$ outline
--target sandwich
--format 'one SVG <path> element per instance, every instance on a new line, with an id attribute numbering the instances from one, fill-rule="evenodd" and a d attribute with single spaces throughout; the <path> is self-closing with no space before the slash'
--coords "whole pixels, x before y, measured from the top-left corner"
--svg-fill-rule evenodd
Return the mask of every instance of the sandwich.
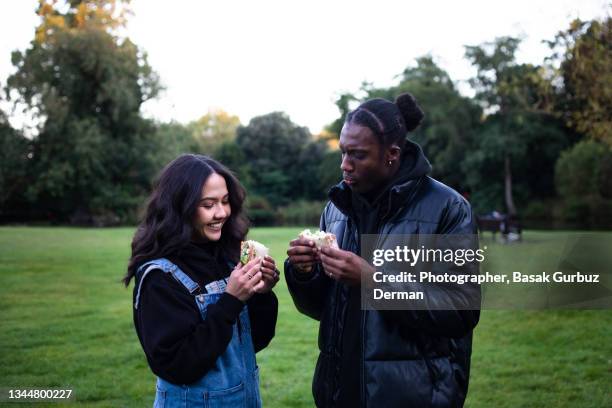
<path id="1" fill-rule="evenodd" d="M 300 233 L 298 237 L 313 241 L 318 249 L 321 249 L 321 247 L 328 246 L 334 248 L 338 248 L 336 237 L 334 234 L 325 232 L 320 230 L 313 233 L 310 229 L 305 229 Z"/>
<path id="2" fill-rule="evenodd" d="M 319 249 L 325 246 L 328 246 L 334 248 L 338 248 L 337 240 L 335 235 L 331 233 L 327 233 L 319 230 L 313 233 L 310 229 L 304 229 L 298 236 L 299 238 L 303 238 L 314 242 L 315 246 Z M 313 266 L 309 265 L 296 265 L 296 267 L 306 273 L 311 272 Z"/>
<path id="3" fill-rule="evenodd" d="M 240 261 L 243 265 L 247 263 L 256 257 L 264 258 L 264 257 L 269 255 L 269 249 L 262 244 L 253 240 L 241 241 Z"/>

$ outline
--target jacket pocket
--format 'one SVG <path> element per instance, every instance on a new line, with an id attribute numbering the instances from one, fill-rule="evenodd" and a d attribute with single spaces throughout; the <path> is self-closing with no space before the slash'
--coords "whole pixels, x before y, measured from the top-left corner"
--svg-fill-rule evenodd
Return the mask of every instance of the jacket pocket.
<path id="1" fill-rule="evenodd" d="M 242 382 L 238 385 L 227 389 L 221 390 L 208 391 L 204 393 L 205 407 L 208 408 L 241 408 L 246 407 L 246 393 L 244 385 Z"/>

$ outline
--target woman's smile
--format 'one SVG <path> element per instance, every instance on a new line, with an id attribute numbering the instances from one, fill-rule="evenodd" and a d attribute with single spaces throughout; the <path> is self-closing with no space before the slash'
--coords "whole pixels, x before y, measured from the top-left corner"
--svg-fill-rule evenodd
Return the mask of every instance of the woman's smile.
<path id="1" fill-rule="evenodd" d="M 215 232 L 217 232 L 221 231 L 222 228 L 225 221 L 225 218 L 224 220 L 215 222 L 207 224 L 206 227 Z"/>

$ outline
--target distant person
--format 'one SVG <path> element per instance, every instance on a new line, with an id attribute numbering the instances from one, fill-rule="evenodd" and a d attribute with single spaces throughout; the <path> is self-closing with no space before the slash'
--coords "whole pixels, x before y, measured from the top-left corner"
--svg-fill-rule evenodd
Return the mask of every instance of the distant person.
<path id="1" fill-rule="evenodd" d="M 348 114 L 340 135 L 342 181 L 330 190 L 328 202 L 321 217 L 320 229 L 336 234 L 340 249 L 325 247 L 320 250 L 305 238 L 291 241 L 285 266 L 285 275 L 290 292 L 299 311 L 319 321 L 319 356 L 315 371 L 312 388 L 317 407 L 462 407 L 467 394 L 472 343 L 472 332 L 479 319 L 479 311 L 464 310 L 384 311 L 361 309 L 361 271 L 372 272 L 372 267 L 359 254 L 362 234 L 477 234 L 469 203 L 456 191 L 427 176 L 431 168 L 419 145 L 407 139 L 407 132 L 415 130 L 423 118 L 423 112 L 410 94 L 403 94 L 393 103 L 384 99 L 370 99 Z"/>
<path id="2" fill-rule="evenodd" d="M 145 215 L 132 241 L 132 254 L 124 281 L 127 286 L 134 277 L 133 308 L 134 325 L 151 370 L 157 377 L 155 407 L 171 406 L 192 407 L 212 406 L 227 407 L 261 407 L 259 379 L 255 353 L 266 347 L 274 336 L 278 307 L 277 298 L 271 290 L 279 279 L 274 260 L 270 257 L 254 259 L 245 265 L 239 264 L 240 244 L 247 234 L 248 223 L 243 213 L 245 190 L 229 170 L 213 159 L 199 155 L 182 155 L 165 167 L 149 199 Z"/>

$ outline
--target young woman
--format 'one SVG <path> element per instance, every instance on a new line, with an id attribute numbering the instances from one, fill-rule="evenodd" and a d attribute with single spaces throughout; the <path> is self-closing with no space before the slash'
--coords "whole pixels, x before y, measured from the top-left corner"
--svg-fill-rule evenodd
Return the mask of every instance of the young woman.
<path id="1" fill-rule="evenodd" d="M 133 239 L 132 254 L 124 281 L 127 286 L 134 277 L 133 312 L 135 328 L 151 369 L 157 377 L 155 407 L 194 406 L 221 407 L 260 407 L 261 403 L 255 353 L 266 347 L 274 336 L 278 307 L 276 296 L 271 290 L 279 279 L 274 259 L 255 259 L 244 265 L 239 264 L 240 241 L 245 239 L 249 225 L 242 208 L 245 190 L 227 168 L 211 158 L 190 154 L 180 156 L 165 167 L 150 197 L 145 215 Z"/>

